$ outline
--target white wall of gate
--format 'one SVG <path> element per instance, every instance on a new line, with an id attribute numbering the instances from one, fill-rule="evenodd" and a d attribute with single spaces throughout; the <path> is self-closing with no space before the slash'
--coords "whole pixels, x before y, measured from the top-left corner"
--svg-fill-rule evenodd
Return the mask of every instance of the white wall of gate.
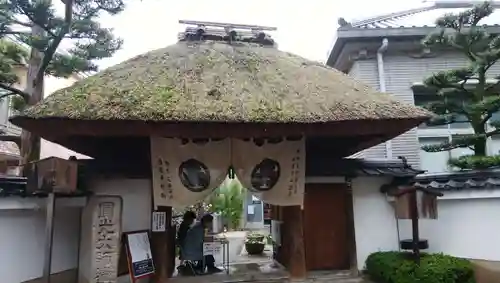
<path id="1" fill-rule="evenodd" d="M 19 283 L 41 277 L 43 272 L 45 241 L 45 203 L 43 199 L 24 199 L 11 197 L 0 199 L 0 274 L 2 274 L 1 283 Z M 56 207 L 56 215 L 54 225 L 54 240 L 52 264 L 52 272 L 55 273 L 75 269 L 77 265 L 80 221 L 81 202 L 75 201 L 58 200 Z"/>
<path id="2" fill-rule="evenodd" d="M 500 233 L 500 226 L 496 216 L 500 210 L 500 190 L 471 191 L 451 192 L 438 201 L 439 218 L 435 220 L 420 220 L 421 237 L 429 240 L 430 252 L 441 252 L 456 256 L 468 258 L 500 261 L 500 243 L 497 238 Z M 2 283 L 19 283 L 42 276 L 43 262 L 45 215 L 43 199 L 33 200 L 6 198 L 0 200 L 0 274 L 2 274 Z M 380 185 L 388 181 L 387 178 L 375 178 L 362 177 L 352 180 L 352 186 L 357 258 L 358 268 L 363 269 L 366 258 L 370 253 L 383 250 L 398 250 L 398 227 L 401 239 L 409 238 L 411 234 L 411 226 L 408 220 L 399 220 L 399 228 L 395 219 L 391 200 L 379 192 Z M 123 199 L 123 231 L 129 231 L 149 229 L 150 225 L 151 197 L 149 180 L 133 180 L 129 179 L 109 180 L 102 179 L 92 186 L 97 194 L 121 195 Z M 52 272 L 54 273 L 77 268 L 80 211 L 83 200 L 71 200 L 58 200 L 56 212 Z M 129 281 L 127 277 L 122 277 L 119 282 L 124 283 Z M 329 178 L 319 181 L 328 183 Z"/>
<path id="3" fill-rule="evenodd" d="M 45 239 L 45 199 L 39 199 L 10 197 L 8 198 L 0 198 L 0 274 L 2 274 L 1 283 L 20 283 L 40 278 L 43 274 Z M 81 209 L 86 203 L 86 198 L 58 199 L 56 209 L 52 267 L 52 274 L 73 271 L 70 276 L 76 276 L 76 269 L 78 265 L 78 251 L 80 235 L 80 219 Z M 150 229 L 151 196 L 150 191 L 150 180 L 115 179 L 113 180 L 100 180 L 91 185 L 96 194 L 109 195 L 121 195 L 123 199 L 123 232 Z M 129 282 L 128 276 L 121 276 L 119 283 Z M 63 276 L 61 281 L 53 280 L 53 283 L 66 283 L 67 276 Z"/>
<path id="4" fill-rule="evenodd" d="M 440 252 L 458 257 L 496 261 L 500 261 L 500 242 L 497 237 L 500 233 L 500 223 L 497 217 L 500 206 L 500 190 L 471 190 L 446 193 L 443 197 L 438 200 L 438 220 L 419 220 L 420 238 L 429 240 L 429 247 L 428 252 Z M 353 193 L 355 228 L 358 269 L 363 269 L 368 255 L 374 252 L 381 251 L 398 250 L 398 231 L 401 239 L 411 239 L 411 220 L 400 220 L 396 222 L 392 200 L 381 194 L 378 189 L 385 182 L 379 178 L 366 178 L 353 179 Z"/>

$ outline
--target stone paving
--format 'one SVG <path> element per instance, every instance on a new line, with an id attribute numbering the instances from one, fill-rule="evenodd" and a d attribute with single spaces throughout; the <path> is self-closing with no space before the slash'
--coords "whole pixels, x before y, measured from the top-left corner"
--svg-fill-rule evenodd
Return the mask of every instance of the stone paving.
<path id="1" fill-rule="evenodd" d="M 359 277 L 354 277 L 348 272 L 311 272 L 306 280 L 295 280 L 291 281 L 287 272 L 274 263 L 272 259 L 272 246 L 267 244 L 263 255 L 248 255 L 244 247 L 244 243 L 245 237 L 248 232 L 242 231 L 235 232 L 229 232 L 219 235 L 226 237 L 229 242 L 229 249 L 230 253 L 229 258 L 230 263 L 229 274 L 224 273 L 191 277 L 174 277 L 168 282 L 183 283 L 228 283 L 251 282 L 263 283 L 280 282 L 291 282 L 304 283 L 308 282 L 325 283 L 370 283 Z M 217 263 L 221 263 L 222 259 L 221 254 L 214 257 Z M 262 231 L 265 235 L 267 231 Z"/>
<path id="2" fill-rule="evenodd" d="M 182 283 L 236 283 L 245 282 L 268 283 L 274 282 L 307 283 L 372 283 L 365 279 L 358 277 L 354 277 L 350 275 L 331 273 L 325 273 L 318 275 L 311 273 L 307 279 L 301 280 L 291 280 L 286 272 L 281 272 L 263 273 L 260 271 L 254 271 L 252 272 L 248 271 L 244 274 L 232 274 L 228 275 L 224 274 L 210 275 L 191 277 L 182 277 L 172 278 L 169 282 Z"/>

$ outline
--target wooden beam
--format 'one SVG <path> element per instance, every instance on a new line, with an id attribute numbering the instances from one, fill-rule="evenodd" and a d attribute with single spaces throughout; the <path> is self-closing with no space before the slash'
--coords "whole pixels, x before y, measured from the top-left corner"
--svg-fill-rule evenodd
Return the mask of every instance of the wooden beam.
<path id="1" fill-rule="evenodd" d="M 384 136 L 384 140 L 393 138 L 418 125 L 427 119 L 395 119 L 373 120 L 356 120 L 315 123 L 252 123 L 230 122 L 159 122 L 112 120 L 76 120 L 57 118 L 50 118 L 32 119 L 24 117 L 14 117 L 11 122 L 20 127 L 49 140 L 55 138 L 78 135 L 109 137 L 137 137 L 164 136 L 190 138 L 213 138 L 234 137 L 238 138 L 263 137 L 301 136 L 316 137 L 336 137 L 377 135 Z"/>
<path id="2" fill-rule="evenodd" d="M 156 211 L 161 212 L 165 212 L 166 216 L 166 230 L 161 232 L 151 232 L 151 244 L 154 263 L 156 272 L 152 283 L 164 283 L 168 281 L 172 274 L 173 267 L 172 266 L 172 256 L 175 256 L 175 248 L 170 244 L 171 240 L 170 233 L 171 228 L 170 225 L 172 217 L 172 207 L 164 207 L 160 206 Z"/>
<path id="3" fill-rule="evenodd" d="M 284 222 L 288 224 L 289 232 L 288 237 L 283 241 L 289 242 L 288 246 L 290 249 L 290 258 L 288 264 L 288 270 L 292 279 L 305 279 L 307 275 L 306 266 L 305 251 L 305 247 L 303 225 L 303 212 L 301 206 L 287 206 L 283 208 Z"/>

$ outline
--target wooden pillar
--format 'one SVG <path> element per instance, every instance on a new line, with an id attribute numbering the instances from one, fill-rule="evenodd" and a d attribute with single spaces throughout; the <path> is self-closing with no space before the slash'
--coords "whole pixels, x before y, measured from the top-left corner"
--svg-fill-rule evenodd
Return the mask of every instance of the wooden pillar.
<path id="1" fill-rule="evenodd" d="M 45 247 L 43 275 L 43 283 L 51 283 L 51 269 L 53 246 L 54 226 L 55 210 L 55 206 L 56 198 L 54 192 L 48 194 L 47 200 L 46 213 L 46 217 L 45 222 L 46 220 L 45 241 Z"/>
<path id="2" fill-rule="evenodd" d="M 354 220 L 354 215 L 353 198 L 352 187 L 348 186 L 345 188 L 341 188 L 347 190 L 346 197 L 346 202 L 347 204 L 346 209 L 348 230 L 347 231 L 348 239 L 350 247 L 350 268 L 354 275 L 355 274 L 359 273 L 357 265 L 357 256 L 355 231 Z"/>
<path id="3" fill-rule="evenodd" d="M 161 232 L 152 232 L 151 237 L 151 243 L 153 258 L 155 266 L 155 276 L 153 282 L 156 283 L 163 283 L 168 281 L 171 276 L 171 271 L 173 270 L 171 257 L 175 256 L 175 248 L 170 244 L 171 240 L 170 233 L 171 227 L 172 211 L 172 207 L 164 207 L 160 206 L 156 211 L 161 212 L 165 212 L 166 216 L 166 230 Z"/>
<path id="4" fill-rule="evenodd" d="M 287 206 L 283 208 L 283 217 L 289 231 L 288 236 L 284 241 L 287 242 L 289 249 L 290 254 L 289 255 L 288 270 L 292 279 L 303 279 L 307 276 L 305 256 L 305 247 L 303 225 L 303 212 L 300 206 Z"/>

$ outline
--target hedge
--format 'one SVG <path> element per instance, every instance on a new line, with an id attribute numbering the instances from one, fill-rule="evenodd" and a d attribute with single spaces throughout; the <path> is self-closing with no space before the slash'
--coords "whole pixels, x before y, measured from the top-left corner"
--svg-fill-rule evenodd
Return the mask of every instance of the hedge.
<path id="1" fill-rule="evenodd" d="M 394 252 L 377 252 L 372 254 L 367 258 L 366 265 L 366 271 L 372 280 L 378 283 L 471 283 L 475 283 L 474 272 L 471 263 L 467 260 L 441 254 L 422 254 L 420 265 L 416 265 L 412 259 L 410 253 Z"/>

